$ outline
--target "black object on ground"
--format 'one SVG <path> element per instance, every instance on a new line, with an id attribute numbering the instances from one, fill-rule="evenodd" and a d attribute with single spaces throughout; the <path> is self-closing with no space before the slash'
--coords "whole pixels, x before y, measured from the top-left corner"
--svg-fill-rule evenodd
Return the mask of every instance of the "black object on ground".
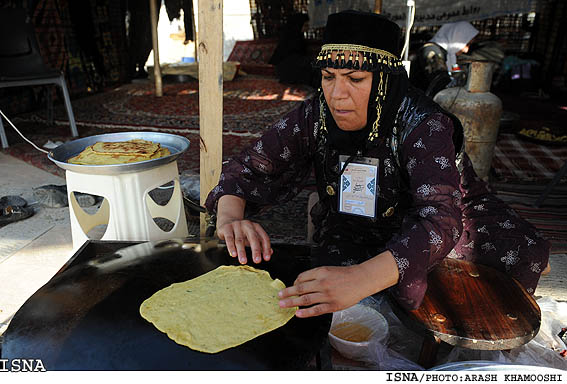
<path id="1" fill-rule="evenodd" d="M 0 227 L 1 227 L 10 223 L 22 220 L 31 216 L 35 213 L 32 207 L 27 207 L 27 201 L 19 196 L 4 196 L 0 198 Z"/>

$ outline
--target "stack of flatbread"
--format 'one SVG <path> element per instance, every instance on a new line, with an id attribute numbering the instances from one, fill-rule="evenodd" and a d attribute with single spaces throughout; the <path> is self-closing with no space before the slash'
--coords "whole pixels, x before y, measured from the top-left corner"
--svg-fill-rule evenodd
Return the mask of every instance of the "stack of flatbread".
<path id="1" fill-rule="evenodd" d="M 78 155 L 68 159 L 68 163 L 83 165 L 105 165 L 131 163 L 160 158 L 166 156 L 170 155 L 170 151 L 166 148 L 157 143 L 140 139 L 120 142 L 99 142 L 87 147 Z"/>

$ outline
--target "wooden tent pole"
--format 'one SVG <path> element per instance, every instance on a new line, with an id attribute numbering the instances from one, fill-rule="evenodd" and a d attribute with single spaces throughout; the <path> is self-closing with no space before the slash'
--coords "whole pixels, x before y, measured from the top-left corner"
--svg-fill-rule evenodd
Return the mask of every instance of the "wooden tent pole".
<path id="1" fill-rule="evenodd" d="M 191 13 L 192 27 L 194 46 L 194 54 L 195 62 L 198 62 L 198 42 L 197 33 L 196 22 L 195 13 L 194 0 L 192 0 L 193 4 L 191 8 Z"/>
<path id="2" fill-rule="evenodd" d="M 375 0 L 374 7 L 374 13 L 381 14 L 382 12 L 382 0 Z"/>
<path id="3" fill-rule="evenodd" d="M 223 100 L 223 26 L 223 0 L 198 0 L 198 22 L 199 94 L 200 138 L 200 204 L 204 205 L 207 195 L 218 182 L 221 170 L 222 158 Z M 206 227 L 206 216 L 203 212 L 200 217 L 200 235 L 204 238 Z"/>
<path id="4" fill-rule="evenodd" d="M 154 58 L 154 75 L 156 92 L 156 96 L 160 97 L 163 96 L 162 80 L 160 64 L 159 59 L 158 36 L 157 29 L 157 8 L 155 0 L 149 0 L 150 4 L 151 31 L 152 35 L 152 42 Z"/>

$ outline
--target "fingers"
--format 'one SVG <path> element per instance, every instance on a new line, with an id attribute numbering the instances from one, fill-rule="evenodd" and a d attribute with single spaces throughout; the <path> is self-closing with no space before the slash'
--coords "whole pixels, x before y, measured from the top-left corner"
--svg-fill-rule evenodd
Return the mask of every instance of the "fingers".
<path id="1" fill-rule="evenodd" d="M 262 227 L 262 226 L 256 223 L 253 223 L 256 231 L 260 238 L 262 250 L 262 254 L 265 261 L 269 261 L 273 253 L 273 249 L 271 247 L 270 240 L 268 235 Z"/>
<path id="2" fill-rule="evenodd" d="M 297 284 L 297 282 L 292 286 L 286 288 L 280 291 L 278 295 L 281 300 L 279 302 L 280 307 L 284 308 L 293 307 L 303 307 L 326 302 L 327 301 L 327 297 L 321 287 L 320 282 L 315 280 L 311 280 L 306 282 Z"/>
<path id="3" fill-rule="evenodd" d="M 282 290 L 277 295 L 282 299 L 291 298 L 295 296 L 307 295 L 307 294 L 315 292 L 320 292 L 321 288 L 319 283 L 313 280 L 306 282 L 300 283 L 299 284 L 297 280 L 293 285 Z M 295 305 L 307 305 L 312 303 L 306 303 L 302 302 L 294 301 Z"/>
<path id="4" fill-rule="evenodd" d="M 324 290 L 323 282 L 321 278 L 325 267 L 317 268 L 305 271 L 298 275 L 293 285 L 282 290 L 277 295 L 282 299 L 289 298 L 295 296 L 299 296 L 314 292 L 323 292 Z M 301 303 L 295 305 L 309 305 L 306 303 Z"/>
<path id="5" fill-rule="evenodd" d="M 238 253 L 236 248 L 235 241 L 234 231 L 232 227 L 232 223 L 228 223 L 218 228 L 217 233 L 220 239 L 225 241 L 230 257 L 238 257 Z"/>
<path id="6" fill-rule="evenodd" d="M 244 228 L 251 250 L 252 256 L 254 263 L 259 263 L 262 259 L 262 241 L 261 236 L 258 232 L 258 228 L 262 228 L 256 223 L 250 223 L 250 225 L 246 224 Z"/>
<path id="7" fill-rule="evenodd" d="M 326 303 L 321 304 L 317 305 L 307 308 L 299 309 L 300 310 L 296 311 L 296 316 L 300 318 L 304 318 L 322 315 L 323 314 L 330 313 L 334 312 L 334 311 L 331 305 Z"/>
<path id="8" fill-rule="evenodd" d="M 258 263 L 262 261 L 262 256 L 268 262 L 273 252 L 271 248 L 269 237 L 263 228 L 257 223 L 252 222 L 248 220 L 237 220 L 232 222 L 224 224 L 217 230 L 218 235 L 220 239 L 225 240 L 229 254 L 233 257 L 238 257 L 239 262 L 243 264 L 247 263 L 246 246 L 250 246 L 253 262 Z"/>
<path id="9" fill-rule="evenodd" d="M 322 293 L 318 292 L 311 293 L 305 294 L 299 296 L 295 296 L 284 298 L 279 301 L 280 307 L 284 308 L 295 307 L 303 307 L 308 306 L 319 303 L 326 302 L 325 297 Z"/>
<path id="10" fill-rule="evenodd" d="M 280 300 L 279 304 L 281 308 L 300 307 L 296 312 L 296 316 L 301 318 L 321 315 L 327 313 L 335 312 L 335 306 L 327 302 L 325 296 L 321 293 L 316 292 L 302 295 L 297 297 L 293 297 L 281 300 Z"/>
<path id="11" fill-rule="evenodd" d="M 300 273 L 294 282 L 294 285 L 298 285 L 298 284 L 306 282 L 323 278 L 327 272 L 327 267 L 319 267 L 317 268 L 311 269 Z"/>
<path id="12" fill-rule="evenodd" d="M 236 256 L 241 264 L 246 264 L 247 262 L 246 252 L 245 247 L 248 242 L 246 238 L 243 230 L 241 225 L 233 225 L 234 238 L 234 242 L 236 250 Z"/>
<path id="13" fill-rule="evenodd" d="M 309 317 L 334 312 L 343 308 L 349 302 L 345 302 L 345 293 L 341 287 L 342 275 L 345 271 L 340 267 L 320 267 L 301 273 L 295 281 L 293 286 L 288 287 L 278 292 L 279 302 L 279 306 L 283 308 L 296 307 L 302 307 L 296 313 L 296 317 Z"/>

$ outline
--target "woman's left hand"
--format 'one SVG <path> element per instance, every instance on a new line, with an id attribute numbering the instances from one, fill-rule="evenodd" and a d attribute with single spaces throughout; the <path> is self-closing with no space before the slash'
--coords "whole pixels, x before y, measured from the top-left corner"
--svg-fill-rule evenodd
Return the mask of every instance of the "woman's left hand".
<path id="1" fill-rule="evenodd" d="M 333 312 L 347 308 L 355 304 L 368 295 L 361 291 L 360 272 L 360 265 L 351 265 L 353 266 L 339 267 L 326 266 L 309 270 L 300 274 L 295 281 L 293 286 L 286 288 L 279 292 L 278 296 L 281 299 L 279 303 L 280 307 L 309 307 L 300 309 L 296 312 L 296 316 L 301 318 L 315 316 Z"/>

